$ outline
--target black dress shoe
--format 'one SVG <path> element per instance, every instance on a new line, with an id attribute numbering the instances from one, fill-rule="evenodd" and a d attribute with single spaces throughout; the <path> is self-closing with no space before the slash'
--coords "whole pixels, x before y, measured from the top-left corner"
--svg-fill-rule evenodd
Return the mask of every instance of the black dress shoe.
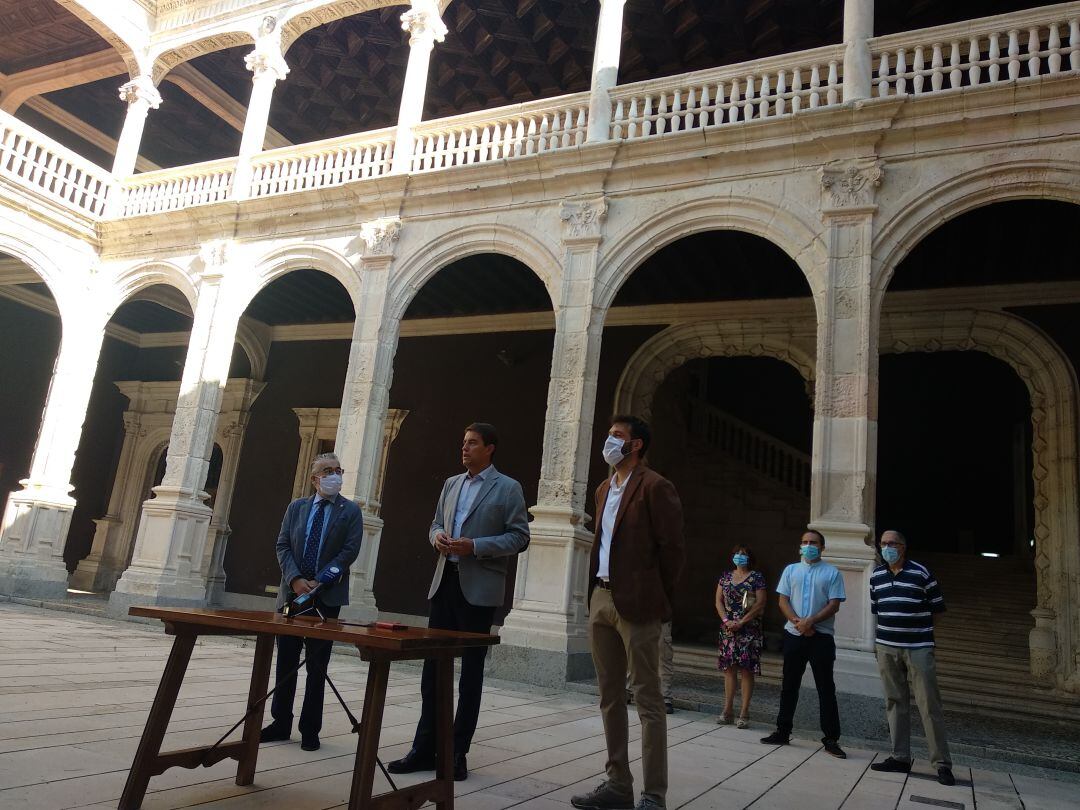
<path id="1" fill-rule="evenodd" d="M 315 751 L 320 749 L 320 737 L 316 734 L 302 735 L 301 749 L 305 751 Z"/>
<path id="2" fill-rule="evenodd" d="M 414 749 L 412 749 L 403 757 L 388 763 L 387 768 L 390 773 L 402 774 L 435 769 L 435 760 L 434 755 L 424 755 L 418 752 Z"/>
<path id="3" fill-rule="evenodd" d="M 260 743 L 290 740 L 291 735 L 291 731 L 289 727 L 274 721 L 262 729 L 260 733 Z"/>
<path id="4" fill-rule="evenodd" d="M 956 780 L 950 767 L 946 766 L 942 766 L 937 769 L 937 778 L 939 783 L 946 786 L 951 786 L 956 784 Z"/>
<path id="5" fill-rule="evenodd" d="M 458 753 L 454 755 L 454 762 L 453 775 L 455 781 L 463 781 L 467 779 L 468 775 L 467 761 L 465 753 Z"/>
<path id="6" fill-rule="evenodd" d="M 765 737 L 761 738 L 760 743 L 772 745 L 786 745 L 790 743 L 790 736 L 778 730 Z"/>

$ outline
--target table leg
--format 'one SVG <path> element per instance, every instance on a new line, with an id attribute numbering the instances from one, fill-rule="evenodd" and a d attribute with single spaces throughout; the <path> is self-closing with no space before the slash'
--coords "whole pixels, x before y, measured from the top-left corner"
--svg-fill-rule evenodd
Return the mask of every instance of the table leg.
<path id="1" fill-rule="evenodd" d="M 236 785 L 245 786 L 253 783 L 256 767 L 262 723 L 266 700 L 260 701 L 267 692 L 275 639 L 274 635 L 260 634 L 257 639 L 247 704 L 248 711 L 259 701 L 258 707 L 248 715 L 243 729 L 244 751 L 239 760 L 236 781 Z"/>
<path id="2" fill-rule="evenodd" d="M 197 636 L 193 634 L 178 634 L 175 639 L 141 738 L 118 808 L 120 810 L 137 810 L 141 805 L 178 695 Z"/>
<path id="3" fill-rule="evenodd" d="M 453 726 L 454 704 L 453 686 L 454 660 L 452 656 L 442 655 L 437 660 L 436 699 L 436 780 L 442 782 L 446 789 L 445 800 L 436 803 L 437 810 L 453 810 L 455 785 L 453 771 L 454 750 L 453 745 Z"/>
<path id="4" fill-rule="evenodd" d="M 374 777 L 390 667 L 390 661 L 376 658 L 370 662 L 352 783 L 349 802 L 349 810 L 360 810 L 368 805 L 372 797 Z"/>

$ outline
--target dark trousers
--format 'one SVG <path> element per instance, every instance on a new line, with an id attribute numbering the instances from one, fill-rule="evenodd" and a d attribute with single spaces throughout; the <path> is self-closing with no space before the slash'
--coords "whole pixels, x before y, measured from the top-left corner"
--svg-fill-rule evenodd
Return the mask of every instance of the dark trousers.
<path id="1" fill-rule="evenodd" d="M 470 605 L 462 592 L 456 567 L 447 562 L 439 588 L 431 602 L 429 628 L 490 634 L 496 607 Z M 454 723 L 453 745 L 455 754 L 468 752 L 477 725 L 482 694 L 484 667 L 487 647 L 468 648 L 463 657 L 458 686 L 458 700 Z M 435 752 L 436 684 L 436 661 L 429 659 L 424 662 L 421 682 L 422 708 L 412 747 L 423 756 L 433 756 Z"/>
<path id="2" fill-rule="evenodd" d="M 841 731 L 833 673 L 835 657 L 835 643 L 832 635 L 817 632 L 810 636 L 796 636 L 784 630 L 783 653 L 783 677 L 780 706 L 776 724 L 779 731 L 785 734 L 790 734 L 797 705 L 802 678 L 808 662 L 813 673 L 819 701 L 820 725 L 825 737 L 835 740 L 840 737 Z"/>
<path id="3" fill-rule="evenodd" d="M 299 664 L 302 648 L 306 648 L 306 687 L 298 727 L 302 736 L 316 735 L 321 731 L 326 673 L 332 650 L 333 643 L 329 641 L 289 636 L 277 636 L 276 690 L 272 698 L 271 715 L 276 723 L 292 727 L 294 702 L 297 678 L 293 672 Z M 317 609 L 327 618 L 337 618 L 341 610 L 340 606 L 327 606 L 316 600 Z"/>

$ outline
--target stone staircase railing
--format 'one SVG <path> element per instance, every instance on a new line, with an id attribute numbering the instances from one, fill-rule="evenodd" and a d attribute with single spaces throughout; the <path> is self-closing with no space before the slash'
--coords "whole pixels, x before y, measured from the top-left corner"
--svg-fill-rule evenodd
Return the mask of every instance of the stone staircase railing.
<path id="1" fill-rule="evenodd" d="M 920 95 L 971 86 L 988 85 L 1080 70 L 1080 3 L 1073 2 L 881 37 L 871 41 L 876 96 Z"/>
<path id="2" fill-rule="evenodd" d="M 752 426 L 727 412 L 699 399 L 691 398 L 691 422 L 690 441 L 708 446 L 751 468 L 756 472 L 802 495 L 809 496 L 811 483 L 811 456 Z"/>
<path id="3" fill-rule="evenodd" d="M 100 217 L 104 212 L 108 193 L 112 183 L 111 174 L 5 112 L 0 111 L 0 177 L 43 196 L 51 201 L 76 212 L 94 218 Z"/>

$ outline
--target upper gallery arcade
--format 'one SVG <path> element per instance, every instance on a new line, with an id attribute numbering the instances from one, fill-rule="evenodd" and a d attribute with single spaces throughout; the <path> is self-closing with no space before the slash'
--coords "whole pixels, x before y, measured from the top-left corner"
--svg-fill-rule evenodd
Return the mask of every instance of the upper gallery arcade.
<path id="1" fill-rule="evenodd" d="M 0 466 L 0 487 L 8 494 L 0 538 L 0 594 L 64 600 L 71 589 L 102 594 L 116 615 L 132 603 L 262 605 L 277 580 L 272 540 L 287 500 L 303 493 L 310 456 L 333 447 L 345 470 L 345 492 L 365 509 L 365 546 L 352 573 L 355 614 L 422 615 L 424 598 L 414 587 L 431 565 L 424 528 L 463 425 L 481 417 L 501 427 L 500 466 L 522 481 L 532 509 L 532 538 L 504 607 L 497 665 L 508 675 L 554 682 L 587 674 L 585 599 L 592 488 L 607 474 L 595 450 L 614 409 L 646 414 L 656 432 L 652 463 L 677 483 L 687 505 L 691 567 L 676 614 L 676 639 L 690 651 L 710 635 L 710 592 L 731 543 L 750 539 L 774 582 L 802 526 L 820 529 L 851 595 L 837 621 L 841 689 L 875 690 L 867 585 L 883 520 L 902 525 L 955 585 L 959 645 L 986 667 L 961 690 L 975 705 L 1020 670 L 1034 710 L 1058 714 L 1080 688 L 1080 506 L 1077 495 L 1077 364 L 1080 359 L 1080 272 L 1072 246 L 1080 218 L 1080 2 L 860 0 L 338 0 L 0 0 Z M 1001 636 L 1020 665 L 998 669 L 978 640 L 976 580 L 1003 583 L 995 596 L 1015 615 Z"/>

